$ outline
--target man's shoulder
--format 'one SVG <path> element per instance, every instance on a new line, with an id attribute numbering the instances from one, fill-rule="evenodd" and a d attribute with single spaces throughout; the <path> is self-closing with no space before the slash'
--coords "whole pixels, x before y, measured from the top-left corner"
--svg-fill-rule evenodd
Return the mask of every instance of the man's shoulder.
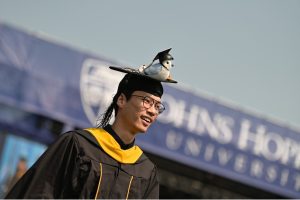
<path id="1" fill-rule="evenodd" d="M 97 144 L 97 142 L 94 137 L 90 134 L 90 132 L 85 129 L 78 129 L 74 130 L 68 131 L 60 135 L 62 136 L 59 137 L 66 139 L 71 139 L 75 140 L 74 139 L 78 141 L 78 142 L 83 141 L 87 141 Z"/>

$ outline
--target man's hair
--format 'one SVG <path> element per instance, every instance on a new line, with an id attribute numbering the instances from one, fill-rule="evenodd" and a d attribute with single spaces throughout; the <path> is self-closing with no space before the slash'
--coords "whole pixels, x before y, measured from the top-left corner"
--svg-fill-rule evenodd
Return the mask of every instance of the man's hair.
<path id="1" fill-rule="evenodd" d="M 113 98 L 113 100 L 111 104 L 109 106 L 105 112 L 105 113 L 102 114 L 97 121 L 99 121 L 99 123 L 97 123 L 97 127 L 100 128 L 102 128 L 108 125 L 110 120 L 112 116 L 113 111 L 115 112 L 114 115 L 116 116 L 118 112 L 118 108 L 117 101 L 119 97 L 122 93 L 121 92 L 117 92 Z M 131 96 L 132 93 L 123 93 L 126 97 L 127 100 L 129 100 Z"/>

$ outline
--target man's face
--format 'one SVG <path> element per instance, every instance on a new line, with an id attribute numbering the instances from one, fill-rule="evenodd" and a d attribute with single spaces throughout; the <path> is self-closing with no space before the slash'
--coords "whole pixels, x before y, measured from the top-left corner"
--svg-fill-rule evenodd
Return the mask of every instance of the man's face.
<path id="1" fill-rule="evenodd" d="M 120 104 L 119 107 L 118 115 L 120 114 L 123 124 L 130 132 L 135 133 L 142 132 L 142 133 L 146 132 L 149 127 L 156 119 L 158 115 L 159 114 L 157 109 L 160 104 L 161 100 L 161 98 L 146 92 L 140 91 L 134 91 L 130 98 L 128 99 L 122 94 L 124 99 L 125 99 L 124 103 L 123 103 L 120 108 Z"/>

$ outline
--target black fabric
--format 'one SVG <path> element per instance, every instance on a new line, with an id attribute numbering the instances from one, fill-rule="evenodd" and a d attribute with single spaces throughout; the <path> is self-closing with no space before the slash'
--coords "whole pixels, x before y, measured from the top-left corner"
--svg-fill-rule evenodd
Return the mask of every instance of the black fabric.
<path id="1" fill-rule="evenodd" d="M 103 151 L 96 140 L 88 131 L 81 130 L 79 131 L 72 131 L 64 134 L 52 145 L 48 149 L 17 183 L 8 194 L 5 198 L 12 199 L 17 199 L 21 198 L 30 199 L 88 199 L 97 198 L 106 199 L 110 198 L 117 199 L 125 199 L 129 188 L 128 198 L 142 199 L 145 198 L 151 198 L 158 199 L 159 187 L 157 177 L 157 168 L 143 153 L 136 163 L 132 164 L 125 164 L 119 163 Z M 98 196 L 96 197 L 97 188 L 100 185 Z M 101 176 L 101 184 L 98 184 Z M 131 176 L 133 178 L 130 185 Z"/>
<path id="2" fill-rule="evenodd" d="M 125 144 L 122 140 L 112 128 L 111 125 L 108 125 L 103 128 L 103 129 L 108 132 L 111 136 L 113 136 L 116 141 L 117 141 L 121 148 L 121 149 L 125 150 L 130 148 L 134 146 L 135 140 L 134 138 L 134 141 L 132 142 L 133 143 Z"/>
<path id="3" fill-rule="evenodd" d="M 156 96 L 161 97 L 163 94 L 163 88 L 161 82 L 145 76 L 142 76 L 134 74 L 126 74 L 120 82 L 118 88 L 118 93 L 122 93 L 121 92 L 128 94 L 132 94 L 133 92 L 138 90 L 141 91 L 147 92 Z"/>

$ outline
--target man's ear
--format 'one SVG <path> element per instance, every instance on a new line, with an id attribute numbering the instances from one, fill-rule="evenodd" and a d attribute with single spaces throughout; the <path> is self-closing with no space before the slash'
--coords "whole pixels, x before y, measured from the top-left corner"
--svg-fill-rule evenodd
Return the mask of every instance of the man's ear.
<path id="1" fill-rule="evenodd" d="M 127 100 L 126 96 L 122 93 L 121 93 L 118 98 L 117 101 L 117 103 L 118 107 L 122 108 L 125 104 L 127 101 Z"/>

